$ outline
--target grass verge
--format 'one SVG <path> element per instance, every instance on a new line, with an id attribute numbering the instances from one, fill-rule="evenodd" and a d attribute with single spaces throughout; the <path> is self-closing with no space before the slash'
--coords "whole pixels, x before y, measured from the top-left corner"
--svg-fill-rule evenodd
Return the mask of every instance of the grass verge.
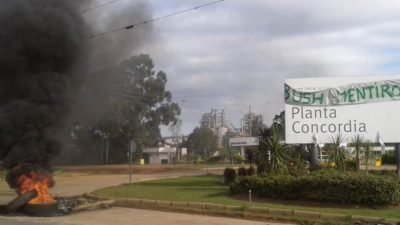
<path id="1" fill-rule="evenodd" d="M 119 198 L 133 198 L 183 202 L 195 202 L 219 204 L 234 206 L 249 206 L 247 201 L 232 198 L 229 194 L 229 188 L 223 184 L 223 177 L 218 175 L 209 175 L 205 176 L 191 176 L 174 178 L 152 181 L 144 182 L 136 184 L 126 184 L 97 190 L 93 194 L 100 196 Z M 337 207 L 331 207 L 322 205 L 318 207 L 312 206 L 304 206 L 287 203 L 284 204 L 280 203 L 256 202 L 251 205 L 255 207 L 260 207 L 297 210 L 313 212 L 352 215 L 389 218 L 392 219 L 400 219 L 400 207 L 396 206 L 375 209 L 365 208 Z"/>

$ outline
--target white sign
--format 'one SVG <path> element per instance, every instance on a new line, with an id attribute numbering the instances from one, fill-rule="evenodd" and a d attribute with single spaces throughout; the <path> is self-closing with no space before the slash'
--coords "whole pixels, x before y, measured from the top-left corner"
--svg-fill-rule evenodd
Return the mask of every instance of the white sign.
<path id="1" fill-rule="evenodd" d="M 182 148 L 181 151 L 182 156 L 183 155 L 187 155 L 187 148 Z"/>
<path id="2" fill-rule="evenodd" d="M 285 109 L 286 143 L 312 143 L 316 137 L 319 143 L 331 143 L 333 138 L 339 134 L 343 135 L 346 142 L 349 142 L 354 135 L 359 134 L 374 143 L 379 133 L 384 142 L 400 142 L 400 76 L 361 76 L 357 77 L 304 78 L 294 79 L 289 79 L 285 81 Z"/>
<path id="3" fill-rule="evenodd" d="M 241 137 L 239 138 L 229 138 L 229 145 L 233 147 L 253 146 L 258 146 L 259 142 L 259 141 L 258 137 Z"/>

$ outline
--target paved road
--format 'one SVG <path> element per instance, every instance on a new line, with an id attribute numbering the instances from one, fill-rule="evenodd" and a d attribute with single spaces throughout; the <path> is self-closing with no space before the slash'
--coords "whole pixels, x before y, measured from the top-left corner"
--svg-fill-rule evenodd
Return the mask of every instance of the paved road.
<path id="1" fill-rule="evenodd" d="M 102 174 L 98 175 L 88 174 L 70 173 L 66 175 L 60 175 L 55 177 L 56 184 L 55 187 L 50 189 L 51 194 L 55 195 L 64 196 L 68 196 L 79 195 L 93 191 L 100 188 L 117 185 L 129 182 L 129 176 L 117 174 L 118 175 L 106 175 Z M 149 174 L 135 174 L 132 178 L 132 182 L 151 180 L 164 178 L 171 177 L 176 177 L 186 175 L 196 175 L 205 174 L 205 171 L 196 171 L 187 173 L 183 172 L 169 172 Z M 9 188 L 4 180 L 0 182 L 0 204 L 5 204 L 15 198 L 16 196 L 15 192 Z"/>
<path id="2" fill-rule="evenodd" d="M 114 207 L 110 209 L 80 212 L 61 217 L 41 218 L 35 218 L 23 216 L 8 217 L 0 216 L 0 224 L 3 225 L 126 225 L 140 225 L 144 224 L 149 225 L 201 225 L 205 224 L 210 225 L 264 225 L 271 224 L 278 225 L 278 223 L 270 223 L 227 218 L 197 215 L 136 209 Z M 78 174 L 68 174 L 55 177 L 56 185 L 50 192 L 55 195 L 67 196 L 83 194 L 103 187 L 116 185 L 128 182 L 128 175 L 100 175 Z M 153 180 L 168 177 L 173 177 L 187 175 L 204 174 L 205 170 L 187 173 L 183 172 L 174 172 L 147 174 L 137 174 L 133 177 L 135 181 Z M 8 202 L 16 196 L 13 190 L 10 190 L 4 181 L 0 181 L 0 204 L 4 204 Z"/>
<path id="3" fill-rule="evenodd" d="M 20 217 L 0 217 L 0 224 L 3 225 L 190 225 L 268 225 L 281 225 L 278 223 L 264 222 L 218 217 L 186 214 L 156 211 L 136 209 L 121 208 L 115 207 L 113 208 L 104 210 L 88 211 L 60 217 L 44 218 Z"/>

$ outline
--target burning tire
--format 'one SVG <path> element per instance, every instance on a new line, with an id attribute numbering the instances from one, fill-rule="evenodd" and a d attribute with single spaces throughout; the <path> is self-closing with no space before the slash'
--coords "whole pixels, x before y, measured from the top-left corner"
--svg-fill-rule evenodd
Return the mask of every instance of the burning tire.
<path id="1" fill-rule="evenodd" d="M 55 203 L 37 204 L 26 204 L 21 208 L 21 212 L 27 215 L 37 217 L 48 217 L 65 215 L 65 212 L 59 209 L 58 204 L 58 202 L 53 202 Z"/>

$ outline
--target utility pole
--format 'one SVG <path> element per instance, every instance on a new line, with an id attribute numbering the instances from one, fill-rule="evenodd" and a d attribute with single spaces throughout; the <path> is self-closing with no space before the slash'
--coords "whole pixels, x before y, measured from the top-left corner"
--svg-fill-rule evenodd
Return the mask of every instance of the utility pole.
<path id="1" fill-rule="evenodd" d="M 108 164 L 109 164 L 109 139 L 110 138 L 106 137 L 105 142 L 106 142 L 105 151 L 105 163 Z"/>
<path id="2" fill-rule="evenodd" d="M 252 137 L 252 122 L 253 118 L 251 110 L 251 105 L 249 105 L 249 116 L 248 120 L 249 128 L 249 136 Z"/>
<path id="3" fill-rule="evenodd" d="M 132 163 L 133 153 L 136 149 L 136 144 L 133 138 L 132 138 L 130 142 L 129 160 L 129 181 L 130 185 L 132 181 Z"/>

